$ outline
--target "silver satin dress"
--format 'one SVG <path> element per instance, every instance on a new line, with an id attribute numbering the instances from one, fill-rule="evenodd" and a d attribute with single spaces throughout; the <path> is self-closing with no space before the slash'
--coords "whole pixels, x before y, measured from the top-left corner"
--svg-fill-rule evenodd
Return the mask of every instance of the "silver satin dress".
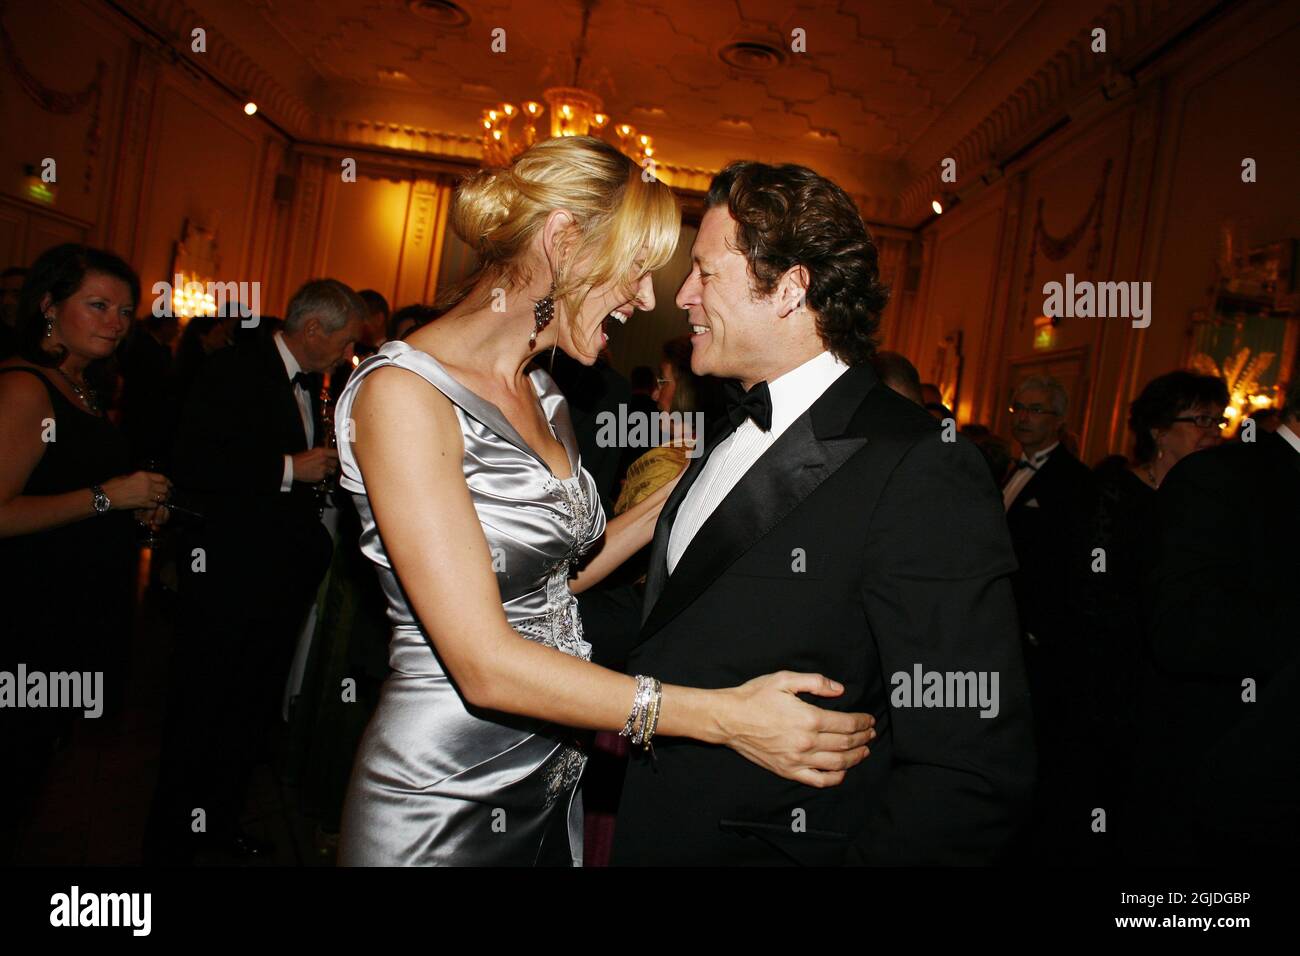
<path id="1" fill-rule="evenodd" d="M 586 759 L 570 730 L 548 723 L 467 706 L 414 613 L 387 556 L 371 510 L 362 475 L 343 430 L 358 388 L 374 370 L 393 365 L 418 374 L 454 403 L 464 439 L 464 476 L 491 553 L 506 619 L 519 636 L 586 660 L 591 656 L 568 582 L 571 564 L 604 534 L 605 520 L 593 479 L 582 467 L 566 403 L 551 377 L 539 369 L 529 376 L 551 428 L 567 452 L 572 478 L 558 480 L 494 405 L 461 385 L 431 356 L 395 340 L 357 366 L 338 402 L 340 484 L 352 494 L 363 524 L 359 547 L 376 567 L 386 597 L 392 632 L 389 656 L 390 672 L 357 754 L 343 811 L 339 865 L 534 865 L 553 814 L 565 814 L 573 865 L 581 865 L 583 816 L 578 784 Z"/>

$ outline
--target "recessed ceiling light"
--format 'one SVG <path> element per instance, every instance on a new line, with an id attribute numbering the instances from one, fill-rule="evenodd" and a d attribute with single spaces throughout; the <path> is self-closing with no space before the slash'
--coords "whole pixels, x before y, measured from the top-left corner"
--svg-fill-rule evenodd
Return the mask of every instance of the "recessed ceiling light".
<path id="1" fill-rule="evenodd" d="M 718 56 L 721 61 L 734 68 L 751 72 L 760 72 L 776 68 L 786 61 L 785 53 L 782 49 L 768 42 L 752 40 L 730 42 L 718 51 Z"/>
<path id="2" fill-rule="evenodd" d="M 390 81 L 400 81 L 409 79 L 408 74 L 403 70 L 392 68 L 381 68 L 377 71 L 379 79 Z"/>
<path id="3" fill-rule="evenodd" d="M 471 19 L 469 13 L 451 0 L 408 0 L 407 6 L 411 13 L 446 28 L 458 28 L 467 25 Z"/>

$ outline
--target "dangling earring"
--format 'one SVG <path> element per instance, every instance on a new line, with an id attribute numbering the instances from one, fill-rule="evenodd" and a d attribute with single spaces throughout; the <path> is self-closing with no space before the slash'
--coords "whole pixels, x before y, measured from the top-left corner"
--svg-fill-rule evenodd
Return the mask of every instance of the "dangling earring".
<path id="1" fill-rule="evenodd" d="M 554 318 L 554 301 L 552 293 L 548 293 L 545 297 L 534 304 L 535 325 L 529 341 L 530 350 L 534 347 L 538 336 Z M 553 294 L 554 286 L 551 287 Z"/>
<path id="2" fill-rule="evenodd" d="M 52 337 L 53 329 L 53 318 L 52 313 L 46 313 L 45 318 L 46 322 L 45 335 L 46 339 Z"/>

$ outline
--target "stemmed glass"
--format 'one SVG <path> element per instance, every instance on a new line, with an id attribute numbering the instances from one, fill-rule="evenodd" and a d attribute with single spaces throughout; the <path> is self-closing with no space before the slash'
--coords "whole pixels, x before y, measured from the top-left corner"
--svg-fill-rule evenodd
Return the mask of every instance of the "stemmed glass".
<path id="1" fill-rule="evenodd" d="M 161 537 L 150 524 L 147 516 L 153 509 L 138 509 L 135 514 L 136 521 L 140 531 L 138 539 L 139 548 L 153 550 L 161 543 Z M 153 458 L 146 458 L 141 466 L 142 470 L 153 473 L 159 473 L 160 466 L 157 460 Z M 158 504 L 162 507 L 170 508 L 170 488 L 167 497 Z"/>

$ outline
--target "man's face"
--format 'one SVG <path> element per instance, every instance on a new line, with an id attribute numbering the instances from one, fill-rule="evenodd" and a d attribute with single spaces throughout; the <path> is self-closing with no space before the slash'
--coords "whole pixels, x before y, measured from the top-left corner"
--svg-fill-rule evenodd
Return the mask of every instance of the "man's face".
<path id="1" fill-rule="evenodd" d="M 315 318 L 309 319 L 305 327 L 310 353 L 311 368 L 305 369 L 310 372 L 321 372 L 331 369 L 343 359 L 348 350 L 361 336 L 364 326 L 363 320 L 358 316 L 352 316 L 346 324 L 334 331 L 326 331 Z"/>
<path id="2" fill-rule="evenodd" d="M 675 304 L 687 311 L 692 348 L 691 369 L 697 374 L 739 379 L 747 385 L 762 378 L 770 357 L 772 336 L 778 312 L 773 297 L 756 298 L 752 295 L 747 260 L 730 245 L 736 223 L 725 206 L 717 206 L 706 211 L 692 249 L 692 269 L 678 293 Z"/>
<path id="3" fill-rule="evenodd" d="M 1028 388 L 1019 392 L 1013 400 L 1013 434 L 1024 449 L 1038 451 L 1056 439 L 1061 423 L 1061 417 L 1052 410 L 1051 397 L 1047 390 L 1039 388 Z"/>

